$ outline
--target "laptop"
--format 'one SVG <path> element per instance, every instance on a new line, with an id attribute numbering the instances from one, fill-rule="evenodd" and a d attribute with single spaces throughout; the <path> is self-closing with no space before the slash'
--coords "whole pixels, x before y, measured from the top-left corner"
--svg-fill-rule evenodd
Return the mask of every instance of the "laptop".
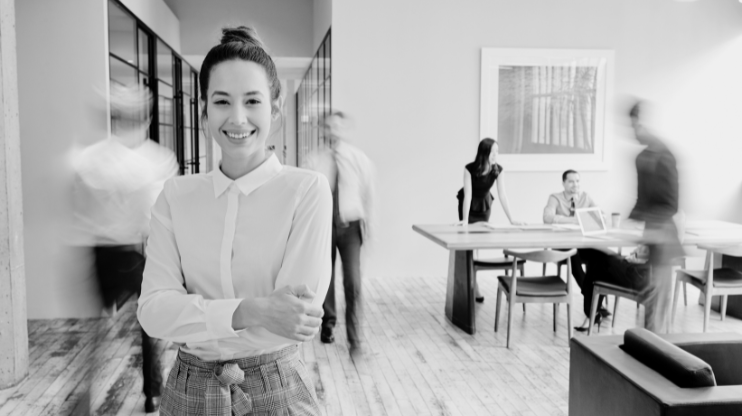
<path id="1" fill-rule="evenodd" d="M 615 229 L 609 230 L 606 225 L 605 220 L 600 209 L 596 207 L 591 208 L 581 208 L 576 210 L 575 214 L 578 220 L 582 234 L 586 236 L 601 238 L 627 238 L 636 239 L 642 237 L 642 230 Z"/>

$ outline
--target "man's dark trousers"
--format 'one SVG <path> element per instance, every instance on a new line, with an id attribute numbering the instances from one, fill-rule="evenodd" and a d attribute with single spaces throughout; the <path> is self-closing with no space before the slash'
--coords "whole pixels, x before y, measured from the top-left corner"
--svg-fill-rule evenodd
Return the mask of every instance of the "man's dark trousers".
<path id="1" fill-rule="evenodd" d="M 348 343 L 352 346 L 359 346 L 361 339 L 361 331 L 360 322 L 362 314 L 362 302 L 360 257 L 362 242 L 361 228 L 360 221 L 351 221 L 345 226 L 333 224 L 332 243 L 332 272 L 331 279 L 324 305 L 323 328 L 334 328 L 337 318 L 335 288 L 335 262 L 338 251 L 342 262 L 343 276 L 343 282 L 346 305 L 346 327 Z"/>

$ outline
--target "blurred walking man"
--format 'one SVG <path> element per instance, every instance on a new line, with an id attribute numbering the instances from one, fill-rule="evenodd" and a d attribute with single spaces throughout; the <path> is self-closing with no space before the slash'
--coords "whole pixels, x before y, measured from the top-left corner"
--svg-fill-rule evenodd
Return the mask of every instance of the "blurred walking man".
<path id="1" fill-rule="evenodd" d="M 649 248 L 649 263 L 651 267 L 651 276 L 648 284 L 642 295 L 645 303 L 645 327 L 655 333 L 666 333 L 669 329 L 669 319 L 672 291 L 672 260 L 684 255 L 673 216 L 678 212 L 678 175 L 675 158 L 666 145 L 645 127 L 644 102 L 638 102 L 630 108 L 629 115 L 637 142 L 647 147 L 636 157 L 636 165 L 638 184 L 636 204 L 628 218 L 634 220 L 644 222 L 644 239 Z"/>
<path id="2" fill-rule="evenodd" d="M 333 268 L 331 281 L 324 305 L 324 313 L 321 332 L 321 341 L 325 343 L 335 342 L 333 332 L 337 319 L 335 288 L 335 261 L 338 251 L 342 260 L 343 282 L 346 305 L 346 331 L 351 357 L 357 358 L 363 353 L 361 324 L 362 314 L 361 247 L 370 237 L 373 212 L 373 165 L 366 155 L 359 149 L 347 142 L 347 128 L 348 120 L 344 113 L 336 111 L 325 118 L 323 125 L 324 133 L 328 147 L 310 157 L 306 167 L 321 172 L 326 175 L 333 191 L 333 209 L 332 256 Z"/>

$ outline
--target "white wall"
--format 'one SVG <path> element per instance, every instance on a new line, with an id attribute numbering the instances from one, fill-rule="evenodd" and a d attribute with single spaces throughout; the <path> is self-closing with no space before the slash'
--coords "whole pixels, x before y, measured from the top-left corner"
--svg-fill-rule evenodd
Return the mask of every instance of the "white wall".
<path id="1" fill-rule="evenodd" d="M 108 83 L 107 61 L 106 2 L 99 0 L 78 0 L 73 8 L 68 2 L 50 2 L 43 0 L 23 0 L 16 3 L 16 12 L 21 143 L 28 313 L 30 319 L 95 315 L 99 312 L 90 279 L 79 252 L 70 249 L 66 243 L 71 216 L 71 170 L 66 158 L 75 143 L 92 143 L 105 137 L 107 126 L 106 101 L 98 91 L 105 91 Z"/>
<path id="2" fill-rule="evenodd" d="M 205 55 L 221 38 L 221 29 L 226 26 L 249 25 L 255 28 L 268 47 L 272 56 L 295 57 L 312 56 L 312 24 L 313 2 L 308 0 L 222 0 L 214 1 L 192 0 L 165 0 L 179 20 L 181 29 L 182 53 L 186 55 Z"/>
<path id="3" fill-rule="evenodd" d="M 312 50 L 316 51 L 319 47 L 327 32 L 330 28 L 332 23 L 332 0 L 313 0 L 314 5 L 313 10 L 313 37 Z"/>
<path id="4" fill-rule="evenodd" d="M 742 5 L 736 0 L 699 1 L 690 3 L 665 0 L 543 0 L 450 2 L 441 0 L 381 0 L 372 2 L 348 0 L 333 3 L 333 105 L 355 117 L 357 143 L 378 164 L 380 234 L 368 264 L 370 274 L 400 275 L 444 275 L 448 256 L 442 249 L 410 230 L 413 223 L 453 222 L 457 219 L 455 195 L 461 184 L 463 166 L 474 158 L 479 137 L 480 51 L 482 47 L 600 49 L 615 50 L 615 125 L 607 126 L 613 139 L 613 161 L 611 171 L 582 173 L 583 187 L 608 210 L 628 213 L 635 199 L 635 174 L 632 160 L 640 149 L 631 138 L 624 114 L 627 93 L 654 101 L 657 108 L 656 127 L 675 150 L 681 165 L 681 200 L 689 216 L 730 217 L 732 210 L 738 218 L 742 174 L 737 166 L 742 144 L 742 36 Z M 510 203 L 518 219 L 539 223 L 548 194 L 561 190 L 560 172 L 506 172 Z M 498 206 L 493 210 L 493 223 L 506 221 Z"/>
<path id="5" fill-rule="evenodd" d="M 126 7 L 161 38 L 177 53 L 181 53 L 180 32 L 180 23 L 178 19 L 163 0 L 120 0 Z"/>

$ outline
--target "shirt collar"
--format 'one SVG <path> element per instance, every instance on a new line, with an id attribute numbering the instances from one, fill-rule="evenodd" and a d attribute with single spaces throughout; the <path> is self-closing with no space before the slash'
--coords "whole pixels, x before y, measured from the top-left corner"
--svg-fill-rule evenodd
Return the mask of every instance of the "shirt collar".
<path id="1" fill-rule="evenodd" d="M 247 174 L 235 180 L 226 177 L 220 168 L 215 169 L 210 172 L 213 181 L 214 193 L 216 199 L 222 194 L 234 183 L 243 194 L 247 195 L 267 182 L 279 173 L 283 167 L 274 154 L 271 154 L 271 156 L 259 166 L 255 169 Z"/>
<path id="2" fill-rule="evenodd" d="M 566 191 L 562 191 L 563 194 L 565 198 L 568 202 L 574 198 L 575 202 L 576 201 L 581 197 L 582 192 L 580 192 L 576 194 L 570 196 Z"/>

